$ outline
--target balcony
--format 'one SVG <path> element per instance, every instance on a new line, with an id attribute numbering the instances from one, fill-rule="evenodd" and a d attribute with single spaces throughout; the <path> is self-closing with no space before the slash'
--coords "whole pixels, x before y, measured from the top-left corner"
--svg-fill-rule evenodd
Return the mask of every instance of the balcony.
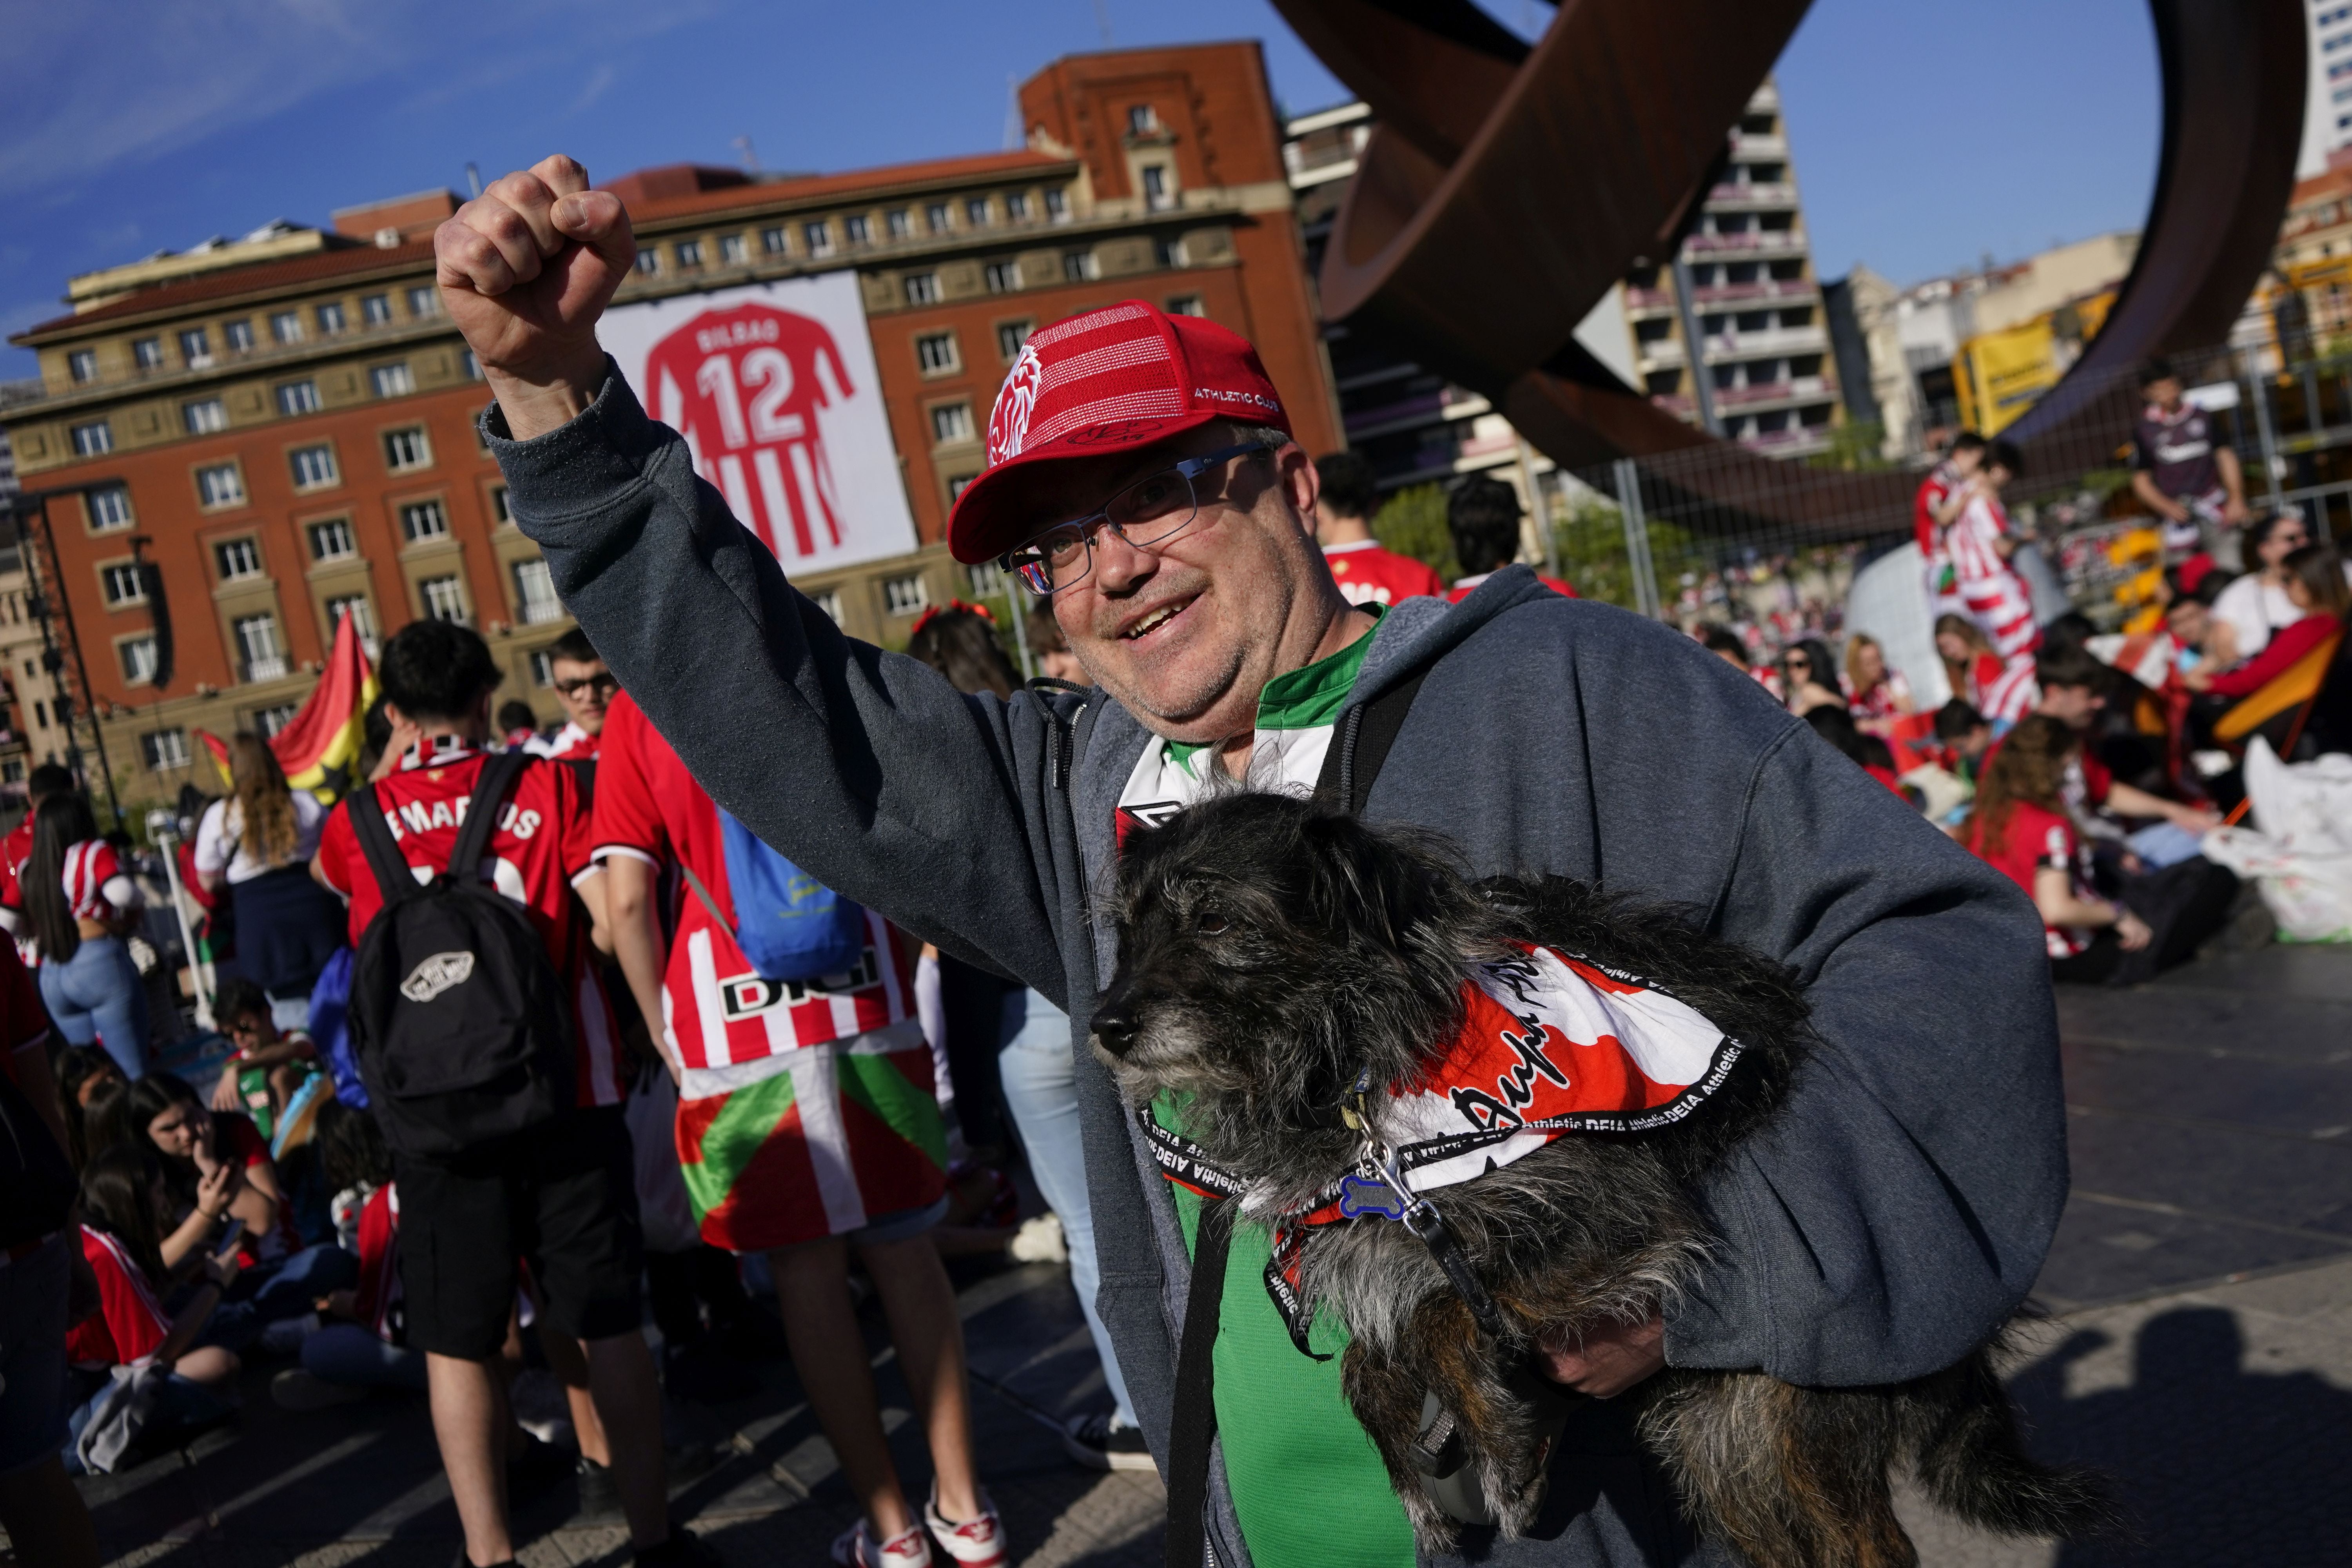
<path id="1" fill-rule="evenodd" d="M 1775 431 L 1756 433 L 1738 437 L 1738 444 L 1748 449 L 1776 459 L 1799 457 L 1827 450 L 1830 447 L 1829 427 L 1824 425 L 1811 426 L 1800 426 Z"/>
<path id="2" fill-rule="evenodd" d="M 1695 287 L 1691 292 L 1694 304 L 1700 307 L 1753 301 L 1814 299 L 1818 293 L 1818 284 L 1811 279 L 1769 279 Z"/>
<path id="3" fill-rule="evenodd" d="M 1801 254 L 1808 248 L 1805 235 L 1797 229 L 1773 230 L 1752 229 L 1736 233 L 1695 233 L 1686 239 L 1685 250 L 1695 258 L 1714 258 L 1727 255 L 1741 257 Z"/>
<path id="4" fill-rule="evenodd" d="M 1794 183 L 1778 182 L 1767 183 L 1725 182 L 1710 188 L 1706 200 L 1707 207 L 1742 210 L 1795 208 L 1799 203 Z"/>
<path id="5" fill-rule="evenodd" d="M 274 654 L 249 659 L 246 662 L 244 678 L 247 683 L 256 683 L 283 679 L 289 673 L 289 661 L 283 654 Z"/>
<path id="6" fill-rule="evenodd" d="M 1649 399 L 1653 405 L 1687 421 L 1696 417 L 1696 409 L 1692 397 L 1680 394 L 1653 394 Z"/>
<path id="7" fill-rule="evenodd" d="M 1719 410 L 1754 411 L 1822 401 L 1831 396 L 1824 377 L 1813 375 L 1741 386 L 1714 388 L 1713 402 Z"/>
<path id="8" fill-rule="evenodd" d="M 551 596 L 544 598 L 527 598 L 522 601 L 519 611 L 520 623 L 527 626 L 542 625 L 561 619 L 566 613 L 560 600 Z"/>
<path id="9" fill-rule="evenodd" d="M 1731 331 L 1708 334 L 1703 338 L 1706 360 L 1709 364 L 1770 354 L 1827 353 L 1828 338 L 1822 326 L 1801 327 L 1781 327 L 1748 331 Z"/>
<path id="10" fill-rule="evenodd" d="M 1622 289 L 1623 305 L 1629 316 L 1661 311 L 1672 312 L 1676 306 L 1672 291 L 1663 289 L 1644 289 L 1627 286 Z"/>
<path id="11" fill-rule="evenodd" d="M 1730 138 L 1732 156 L 1737 159 L 1760 161 L 1785 160 L 1789 154 L 1789 145 L 1785 135 L 1778 133 L 1753 135 L 1734 131 Z"/>
<path id="12" fill-rule="evenodd" d="M 1644 369 L 1656 368 L 1661 369 L 1681 366 L 1688 362 L 1684 343 L 1678 337 L 1668 337 L 1636 341 L 1637 363 Z"/>

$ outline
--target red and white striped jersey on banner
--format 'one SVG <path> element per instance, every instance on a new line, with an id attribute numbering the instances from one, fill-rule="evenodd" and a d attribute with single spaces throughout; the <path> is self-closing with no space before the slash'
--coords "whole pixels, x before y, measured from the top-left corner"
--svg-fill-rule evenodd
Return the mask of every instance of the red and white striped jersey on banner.
<path id="1" fill-rule="evenodd" d="M 63 861 L 63 889 L 75 918 L 104 921 L 115 919 L 121 910 L 115 900 L 123 900 L 123 907 L 135 900 L 135 889 L 127 878 L 113 847 L 102 840 L 89 838 L 68 847 Z M 119 881 L 111 898 L 107 889 Z"/>

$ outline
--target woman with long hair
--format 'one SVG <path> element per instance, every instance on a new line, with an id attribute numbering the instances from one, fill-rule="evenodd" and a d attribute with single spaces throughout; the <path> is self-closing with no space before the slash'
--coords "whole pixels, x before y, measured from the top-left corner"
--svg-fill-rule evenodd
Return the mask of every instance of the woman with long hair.
<path id="1" fill-rule="evenodd" d="M 95 1047 L 68 1046 L 57 1054 L 55 1068 L 58 1092 L 68 1131 L 68 1154 L 77 1172 L 107 1145 L 110 1109 L 128 1090 L 128 1080 L 111 1057 Z"/>
<path id="2" fill-rule="evenodd" d="M 2352 610 L 2352 584 L 2347 583 L 2342 558 L 2331 545 L 2301 546 L 2281 561 L 2286 597 L 2299 614 L 2296 619 L 2275 631 L 2259 654 L 2234 668 L 2219 673 L 2194 668 L 2182 678 L 2192 691 L 2235 700 L 2252 695 L 2330 638 L 2341 633 Z"/>
<path id="3" fill-rule="evenodd" d="M 270 995 L 279 1026 L 300 1028 L 307 1020 L 307 996 L 331 957 L 343 945 L 345 921 L 341 907 L 309 875 L 327 811 L 309 791 L 292 791 L 268 742 L 254 733 L 239 732 L 228 743 L 233 795 L 207 808 L 199 825 L 194 855 L 197 879 L 210 892 L 226 887 L 232 905 L 235 954 L 219 967 L 222 973 L 250 979 Z"/>
<path id="4" fill-rule="evenodd" d="M 1790 712 L 1801 717 L 1820 707 L 1844 707 L 1844 700 L 1838 689 L 1837 668 L 1825 644 L 1818 637 L 1805 637 L 1785 645 L 1778 660 L 1785 705 Z"/>
<path id="5" fill-rule="evenodd" d="M 79 791 L 47 797 L 36 809 L 33 855 L 22 877 L 26 912 L 39 955 L 39 990 L 52 1019 L 71 1045 L 101 1044 L 128 1077 L 144 1072 L 150 1020 L 142 981 L 124 940 L 138 923 L 144 900 L 109 844 L 100 838 L 89 806 Z"/>
<path id="6" fill-rule="evenodd" d="M 1916 707 L 1904 675 L 1888 666 L 1882 644 L 1867 633 L 1854 633 L 1847 642 L 1842 684 L 1849 710 L 1865 732 L 1883 732 L 1888 720 L 1916 712 Z"/>
<path id="7" fill-rule="evenodd" d="M 1957 836 L 1963 846 L 2011 878 L 2029 895 L 2043 921 L 2053 980 L 2097 984 L 2115 970 L 2123 953 L 2145 948 L 2154 936 L 2148 925 L 2123 905 L 2098 897 L 2088 886 L 2086 855 L 2063 795 L 2067 761 L 2081 740 L 2072 727 L 2046 714 L 2031 714 L 2021 720 L 1989 758 L 1978 784 L 1973 809 Z"/>

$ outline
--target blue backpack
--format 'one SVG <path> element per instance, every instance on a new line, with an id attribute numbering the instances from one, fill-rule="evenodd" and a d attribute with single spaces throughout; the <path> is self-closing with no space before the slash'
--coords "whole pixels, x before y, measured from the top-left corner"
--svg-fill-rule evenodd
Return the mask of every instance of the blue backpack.
<path id="1" fill-rule="evenodd" d="M 737 919 L 733 928 L 737 943 L 761 979 L 782 982 L 803 982 L 850 972 L 861 962 L 868 941 L 866 914 L 859 905 L 830 890 L 763 842 L 730 814 L 719 808 L 724 859 Z M 689 868 L 685 877 L 713 919 L 726 924 L 708 890 Z"/>

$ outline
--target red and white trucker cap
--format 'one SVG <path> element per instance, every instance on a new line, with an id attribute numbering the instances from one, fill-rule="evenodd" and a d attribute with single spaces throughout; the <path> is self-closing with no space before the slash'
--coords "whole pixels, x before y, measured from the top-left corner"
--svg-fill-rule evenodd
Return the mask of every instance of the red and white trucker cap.
<path id="1" fill-rule="evenodd" d="M 1292 431 L 1286 410 L 1255 349 L 1240 336 L 1202 318 L 1166 313 L 1150 304 L 1131 300 L 1052 324 L 1030 336 L 996 397 L 988 426 L 985 471 L 963 489 L 950 516 L 948 537 L 953 557 L 968 565 L 995 559 L 1062 519 L 1037 517 L 1024 510 L 1014 473 L 1031 464 L 1113 453 L 1159 443 L 1219 417 Z"/>

